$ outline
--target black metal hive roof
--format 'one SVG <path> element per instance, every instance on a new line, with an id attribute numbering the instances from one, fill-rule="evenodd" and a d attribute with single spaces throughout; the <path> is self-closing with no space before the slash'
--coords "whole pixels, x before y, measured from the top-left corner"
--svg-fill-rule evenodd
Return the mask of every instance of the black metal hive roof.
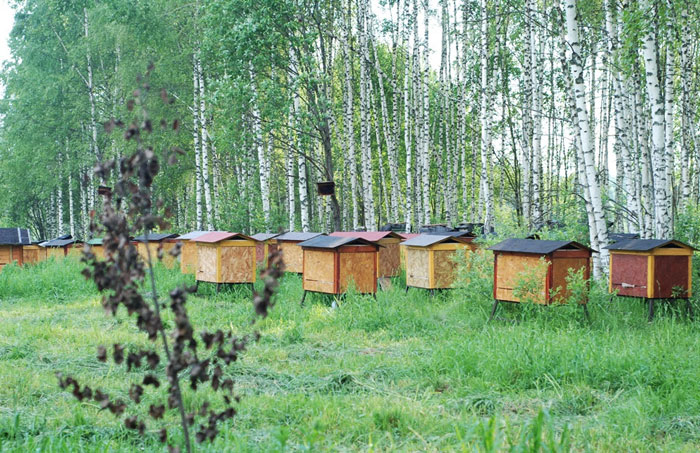
<path id="1" fill-rule="evenodd" d="M 322 235 L 322 233 L 310 232 L 288 232 L 278 236 L 277 239 L 279 241 L 298 241 L 296 242 L 306 241 L 316 237 Z"/>
<path id="2" fill-rule="evenodd" d="M 407 240 L 402 243 L 401 245 L 419 247 L 427 247 L 435 244 L 449 242 L 469 243 L 462 235 L 455 236 L 443 234 L 430 233 L 432 234 L 423 234 Z"/>
<path id="3" fill-rule="evenodd" d="M 609 233 L 608 236 L 609 240 L 613 242 L 617 242 L 625 240 L 635 239 L 639 239 L 639 234 L 637 233 Z"/>
<path id="4" fill-rule="evenodd" d="M 56 238 L 45 242 L 38 245 L 40 245 L 44 247 L 62 247 L 73 244 L 76 242 L 73 238 L 65 239 Z"/>
<path id="5" fill-rule="evenodd" d="M 20 228 L 0 228 L 0 245 L 28 245 L 31 243 L 30 239 L 29 230 Z"/>
<path id="6" fill-rule="evenodd" d="M 371 245 L 379 248 L 379 245 L 373 242 L 361 238 L 353 237 L 349 237 L 329 236 L 321 235 L 300 243 L 299 245 L 303 248 L 312 248 L 335 249 L 345 245 Z"/>
<path id="7" fill-rule="evenodd" d="M 148 236 L 148 242 L 158 242 L 167 239 L 177 238 L 178 236 L 177 234 L 169 233 L 149 233 Z M 146 242 L 146 235 L 141 235 L 134 238 L 135 241 L 140 242 Z"/>
<path id="8" fill-rule="evenodd" d="M 254 239 L 261 242 L 269 240 L 277 237 L 281 234 L 279 233 L 257 233 L 257 234 L 250 236 Z"/>
<path id="9" fill-rule="evenodd" d="M 673 244 L 677 247 L 682 248 L 687 248 L 695 250 L 695 248 L 679 241 L 668 239 L 630 239 L 626 240 L 620 241 L 605 247 L 610 250 L 635 251 L 647 251 Z"/>
<path id="10" fill-rule="evenodd" d="M 548 254 L 565 247 L 572 246 L 575 248 L 592 251 L 594 250 L 575 241 L 558 241 L 546 240 L 518 239 L 512 238 L 501 242 L 487 249 L 494 251 L 539 254 Z"/>

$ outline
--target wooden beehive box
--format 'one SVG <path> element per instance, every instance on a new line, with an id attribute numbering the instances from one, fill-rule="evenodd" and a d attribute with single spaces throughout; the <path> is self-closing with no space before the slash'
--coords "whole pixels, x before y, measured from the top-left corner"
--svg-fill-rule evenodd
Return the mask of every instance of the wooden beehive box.
<path id="1" fill-rule="evenodd" d="M 590 260 L 593 250 L 579 243 L 572 241 L 558 241 L 523 239 L 509 239 L 488 248 L 494 252 L 494 281 L 493 292 L 495 301 L 520 302 L 526 300 L 541 304 L 564 303 L 570 294 L 566 280 L 570 269 L 584 269 L 584 279 L 590 279 Z M 553 296 L 552 289 L 558 289 Z"/>
<path id="2" fill-rule="evenodd" d="M 276 239 L 281 233 L 257 233 L 251 237 L 257 241 L 256 248 L 256 262 L 258 267 L 266 267 L 269 256 L 277 251 L 278 245 Z"/>
<path id="3" fill-rule="evenodd" d="M 207 231 L 192 231 L 177 238 L 182 244 L 180 256 L 180 266 L 182 274 L 190 274 L 195 275 L 197 270 L 197 245 L 194 239 L 208 233 Z"/>
<path id="4" fill-rule="evenodd" d="M 23 264 L 23 245 L 30 245 L 30 237 L 28 229 L 14 228 L 0 228 L 0 271 L 6 265 L 14 261 L 21 265 Z"/>
<path id="5" fill-rule="evenodd" d="M 610 251 L 610 261 L 609 288 L 610 292 L 616 291 L 619 296 L 636 297 L 650 299 L 689 298 L 692 294 L 692 257 L 694 248 L 681 242 L 673 240 L 651 239 L 629 239 L 617 242 L 607 247 Z"/>
<path id="6" fill-rule="evenodd" d="M 99 259 L 105 260 L 105 253 L 103 243 L 103 238 L 93 238 L 86 242 L 90 247 L 92 253 Z"/>
<path id="7" fill-rule="evenodd" d="M 331 294 L 343 294 L 348 288 L 352 283 L 359 293 L 376 293 L 377 287 L 377 256 L 379 245 L 361 238 L 349 237 L 336 237 L 322 235 L 300 243 L 303 253 L 303 290 Z"/>
<path id="8" fill-rule="evenodd" d="M 401 238 L 401 243 L 405 242 L 407 240 L 411 239 L 415 237 L 420 236 L 420 233 L 398 233 Z M 400 247 L 400 251 L 401 265 L 404 269 L 405 267 L 405 257 L 406 251 L 405 247 Z"/>
<path id="9" fill-rule="evenodd" d="M 413 287 L 429 289 L 442 289 L 451 288 L 456 278 L 456 270 L 457 264 L 453 261 L 456 251 L 462 249 L 474 250 L 477 246 L 472 242 L 474 237 L 465 235 L 459 236 L 422 234 L 405 241 L 401 244 L 405 252 L 406 282 L 407 287 Z"/>
<path id="10" fill-rule="evenodd" d="M 378 265 L 378 275 L 380 278 L 385 277 L 394 277 L 399 274 L 401 266 L 401 258 L 400 243 L 402 239 L 400 235 L 391 231 L 379 231 L 375 232 L 334 232 L 329 236 L 342 237 L 354 237 L 364 239 L 368 241 L 376 243 L 381 246 L 377 255 Z"/>
<path id="11" fill-rule="evenodd" d="M 209 232 L 194 239 L 197 245 L 197 264 L 196 281 L 215 283 L 254 283 L 256 279 L 256 272 L 255 249 L 256 241 L 250 237 L 239 233 L 215 232 Z"/>
<path id="12" fill-rule="evenodd" d="M 303 253 L 299 243 L 303 242 L 322 235 L 321 233 L 307 232 L 289 232 L 280 235 L 275 238 L 277 242 L 278 248 L 282 253 L 282 260 L 284 264 L 286 272 L 297 273 L 303 273 Z"/>
<path id="13" fill-rule="evenodd" d="M 23 265 L 30 264 L 35 264 L 46 260 L 47 256 L 46 249 L 42 247 L 38 244 L 32 244 L 28 245 L 24 245 L 22 248 L 22 259 Z"/>
<path id="14" fill-rule="evenodd" d="M 176 264 L 177 258 L 174 257 L 168 252 L 175 247 L 178 241 L 178 234 L 164 233 L 150 233 L 147 235 L 141 235 L 135 238 L 137 250 L 145 264 L 148 259 L 148 254 L 146 248 L 146 238 L 150 249 L 151 258 L 154 264 L 158 261 L 157 253 L 159 248 L 162 248 L 162 262 L 164 266 L 170 269 L 174 268 Z"/>
<path id="15" fill-rule="evenodd" d="M 71 234 L 67 234 L 39 244 L 45 249 L 47 259 L 49 258 L 62 259 L 70 254 L 73 255 L 80 251 L 81 244 L 72 238 Z"/>

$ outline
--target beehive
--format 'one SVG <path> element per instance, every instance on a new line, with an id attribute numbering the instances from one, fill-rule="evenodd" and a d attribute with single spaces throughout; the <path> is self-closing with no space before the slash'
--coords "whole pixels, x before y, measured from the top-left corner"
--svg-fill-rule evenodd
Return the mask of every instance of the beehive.
<path id="1" fill-rule="evenodd" d="M 28 229 L 14 228 L 0 228 L 0 271 L 6 265 L 14 261 L 21 266 L 23 263 L 23 245 L 30 245 L 30 237 Z"/>
<path id="2" fill-rule="evenodd" d="M 162 262 L 164 266 L 170 269 L 174 268 L 176 264 L 177 258 L 173 256 L 169 253 L 176 245 L 178 241 L 178 234 L 164 233 L 150 233 L 147 235 L 141 235 L 135 238 L 137 250 L 145 264 L 148 259 L 148 254 L 146 248 L 147 241 L 150 248 L 151 259 L 153 263 L 157 262 L 158 249 L 162 248 Z"/>
<path id="3" fill-rule="evenodd" d="M 454 260 L 457 250 L 463 249 L 472 250 L 476 249 L 472 236 L 458 236 L 422 234 L 405 241 L 401 244 L 405 254 L 406 278 L 406 286 L 429 289 L 442 289 L 451 288 L 455 280 L 457 265 Z"/>
<path id="4" fill-rule="evenodd" d="M 279 235 L 276 239 L 279 249 L 282 253 L 282 260 L 284 264 L 286 272 L 297 273 L 303 273 L 303 253 L 299 243 L 303 242 L 322 235 L 321 233 L 305 232 L 289 232 Z"/>
<path id="5" fill-rule="evenodd" d="M 46 249 L 42 247 L 37 244 L 30 244 L 22 246 L 22 261 L 23 265 L 30 264 L 35 264 L 40 262 L 46 260 L 47 256 Z"/>
<path id="6" fill-rule="evenodd" d="M 375 243 L 359 238 L 349 237 L 318 236 L 312 239 L 300 243 L 303 253 L 303 288 L 305 292 L 310 291 L 331 294 L 341 294 L 347 291 L 348 287 L 352 284 L 359 293 L 376 293 L 377 287 L 377 254 L 380 247 Z"/>
<path id="7" fill-rule="evenodd" d="M 180 266 L 182 274 L 196 274 L 197 268 L 197 245 L 194 239 L 208 233 L 207 231 L 192 231 L 177 238 L 182 244 L 180 256 Z"/>
<path id="8" fill-rule="evenodd" d="M 281 233 L 257 233 L 251 237 L 257 241 L 256 248 L 256 262 L 259 267 L 266 267 L 268 258 L 272 253 L 276 252 L 278 247 L 276 239 Z"/>
<path id="9" fill-rule="evenodd" d="M 351 237 L 360 238 L 378 244 L 380 247 L 377 256 L 378 277 L 386 277 L 394 277 L 399 274 L 401 266 L 401 260 L 400 243 L 402 239 L 400 235 L 391 231 L 380 231 L 376 232 L 334 232 L 329 236 L 342 237 Z"/>
<path id="10" fill-rule="evenodd" d="M 590 258 L 593 250 L 577 242 L 523 239 L 509 239 L 488 248 L 494 252 L 494 281 L 493 292 L 495 301 L 492 316 L 500 301 L 513 302 L 529 301 L 539 304 L 565 303 L 570 294 L 566 279 L 570 269 L 578 270 L 583 269 L 584 279 L 588 280 L 590 276 Z M 585 304 L 586 300 L 580 302 Z"/>
<path id="11" fill-rule="evenodd" d="M 73 239 L 70 234 L 67 234 L 39 244 L 39 245 L 45 249 L 47 258 L 63 259 L 65 257 L 71 255 L 77 255 L 80 251 L 82 244 Z"/>
<path id="12" fill-rule="evenodd" d="M 420 233 L 398 233 L 401 238 L 401 243 L 405 242 L 407 240 L 411 239 L 415 237 L 420 236 Z M 400 247 L 400 251 L 401 265 L 404 269 L 405 267 L 405 254 L 406 250 L 405 247 Z"/>
<path id="13" fill-rule="evenodd" d="M 197 267 L 196 278 L 197 282 L 207 282 L 220 284 L 243 283 L 254 283 L 256 279 L 255 247 L 256 241 L 250 237 L 239 233 L 217 232 L 210 232 L 192 239 L 197 243 Z"/>
<path id="14" fill-rule="evenodd" d="M 93 238 L 86 242 L 90 247 L 92 253 L 99 259 L 105 260 L 105 253 L 103 243 L 103 238 Z"/>
<path id="15" fill-rule="evenodd" d="M 611 293 L 617 290 L 617 295 L 621 296 L 642 298 L 649 300 L 649 319 L 653 319 L 654 299 L 689 299 L 692 295 L 692 256 L 695 249 L 690 246 L 679 241 L 659 239 L 629 239 L 617 242 L 607 247 L 610 251 L 609 289 Z"/>

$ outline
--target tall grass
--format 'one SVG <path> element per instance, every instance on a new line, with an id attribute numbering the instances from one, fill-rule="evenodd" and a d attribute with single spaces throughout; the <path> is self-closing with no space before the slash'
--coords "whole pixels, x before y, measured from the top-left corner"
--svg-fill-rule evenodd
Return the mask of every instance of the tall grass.
<path id="1" fill-rule="evenodd" d="M 591 323 L 584 321 L 580 308 L 574 305 L 547 307 L 509 304 L 501 308 L 501 319 L 487 324 L 492 300 L 490 254 L 474 254 L 460 264 L 459 288 L 431 295 L 418 289 L 405 293 L 400 278 L 375 298 L 352 293 L 341 299 L 310 297 L 302 307 L 300 276 L 288 275 L 284 278 L 271 316 L 260 324 L 262 339 L 231 372 L 242 398 L 238 416 L 223 428 L 223 436 L 202 451 L 358 450 L 363 451 L 549 451 L 590 450 L 628 451 L 663 450 L 697 451 L 700 446 L 700 340 L 697 325 L 668 306 L 652 324 L 646 323 L 645 306 L 634 299 L 609 298 L 604 285 L 593 283 L 589 297 Z M 49 262 L 23 269 L 7 267 L 0 277 L 0 451 L 161 451 L 158 442 L 133 438 L 116 419 L 90 404 L 80 404 L 56 386 L 54 371 L 73 369 L 77 377 L 126 394 L 134 377 L 121 368 L 95 361 L 96 345 L 117 342 L 137 345 L 143 340 L 125 319 L 125 312 L 112 319 L 103 314 L 96 291 L 80 275 L 80 262 Z M 205 286 L 187 304 L 196 326 L 248 330 L 252 312 L 248 288 L 230 288 L 216 295 L 212 286 Z M 158 266 L 160 292 L 176 284 L 193 284 L 193 278 Z"/>

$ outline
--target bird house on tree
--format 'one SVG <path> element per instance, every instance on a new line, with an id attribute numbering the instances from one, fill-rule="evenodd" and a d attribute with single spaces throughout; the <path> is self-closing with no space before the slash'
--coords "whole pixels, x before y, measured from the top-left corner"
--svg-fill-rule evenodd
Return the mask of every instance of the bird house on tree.
<path id="1" fill-rule="evenodd" d="M 91 252 L 99 259 L 105 259 L 105 252 L 103 242 L 103 238 L 93 238 L 86 242 L 90 247 Z"/>
<path id="2" fill-rule="evenodd" d="M 208 233 L 207 231 L 193 231 L 181 236 L 176 239 L 182 243 L 180 258 L 180 262 L 181 272 L 184 274 L 196 274 L 197 268 L 197 245 L 195 241 L 196 238 Z"/>
<path id="3" fill-rule="evenodd" d="M 266 267 L 269 256 L 277 251 L 278 245 L 276 239 L 281 233 L 257 233 L 251 237 L 257 241 L 256 248 L 256 262 L 259 267 Z"/>
<path id="4" fill-rule="evenodd" d="M 378 265 L 378 277 L 383 278 L 396 276 L 400 273 L 401 262 L 400 243 L 402 240 L 401 236 L 394 232 L 390 231 L 379 231 L 375 232 L 333 232 L 329 236 L 342 237 L 351 237 L 360 238 L 377 244 L 381 246 L 377 254 Z"/>
<path id="5" fill-rule="evenodd" d="M 275 238 L 277 242 L 278 248 L 282 253 L 282 260 L 284 264 L 286 272 L 299 273 L 303 273 L 303 253 L 301 248 L 299 245 L 300 243 L 322 235 L 321 233 L 309 232 L 289 232 L 280 235 Z"/>
<path id="6" fill-rule="evenodd" d="M 32 244 L 22 246 L 22 259 L 23 265 L 30 264 L 35 264 L 46 260 L 47 256 L 46 248 L 40 246 L 37 242 Z"/>
<path id="7" fill-rule="evenodd" d="M 607 246 L 610 252 L 609 289 L 610 293 L 617 291 L 618 296 L 643 298 L 648 301 L 649 306 L 648 319 L 652 321 L 654 314 L 654 301 L 660 299 L 688 299 L 688 311 L 692 314 L 689 298 L 692 294 L 692 256 L 695 248 L 676 240 L 654 239 L 626 239 Z"/>
<path id="8" fill-rule="evenodd" d="M 28 245 L 31 243 L 28 229 L 14 228 L 0 228 L 0 271 L 6 265 L 14 261 L 21 265 L 23 264 L 23 246 Z"/>
<path id="9" fill-rule="evenodd" d="M 162 248 L 162 262 L 167 268 L 172 269 L 176 263 L 176 258 L 169 253 L 176 245 L 179 242 L 177 234 L 167 233 L 150 233 L 147 235 L 141 235 L 134 238 L 138 252 L 145 264 L 148 259 L 148 254 L 146 249 L 147 243 L 150 248 L 151 259 L 154 264 L 158 261 L 158 250 Z"/>
<path id="10" fill-rule="evenodd" d="M 71 234 L 66 234 L 42 243 L 38 245 L 45 248 L 46 252 L 47 258 L 61 259 L 68 256 L 78 256 L 81 250 L 81 243 L 72 238 Z"/>
<path id="11" fill-rule="evenodd" d="M 421 234 L 401 243 L 405 254 L 406 276 L 407 289 L 411 287 L 434 290 L 451 288 L 456 278 L 457 264 L 454 259 L 458 250 L 474 250 L 478 247 L 473 242 L 474 237 L 465 234 L 460 236 Z"/>
<path id="12" fill-rule="evenodd" d="M 375 294 L 377 289 L 377 254 L 380 246 L 373 242 L 357 237 L 342 237 L 321 235 L 299 244 L 303 252 L 303 285 L 304 293 L 302 304 L 308 291 L 330 294 L 344 294 L 352 283 L 357 291 L 364 294 Z"/>
<path id="13" fill-rule="evenodd" d="M 256 261 L 255 250 L 256 242 L 253 238 L 239 233 L 217 232 L 211 232 L 194 238 L 197 245 L 198 265 L 196 275 L 197 286 L 201 282 L 217 283 L 217 293 L 222 284 L 248 284 L 252 286 L 256 279 Z"/>
<path id="14" fill-rule="evenodd" d="M 488 248 L 494 252 L 494 282 L 493 286 L 494 302 L 490 320 L 495 314 L 499 302 L 530 302 L 546 305 L 557 303 L 565 303 L 570 295 L 567 280 L 570 270 L 582 271 L 584 280 L 590 279 L 590 261 L 593 250 L 579 243 L 572 241 L 561 241 L 522 239 L 508 239 Z M 580 301 L 587 316 L 586 299 Z"/>

